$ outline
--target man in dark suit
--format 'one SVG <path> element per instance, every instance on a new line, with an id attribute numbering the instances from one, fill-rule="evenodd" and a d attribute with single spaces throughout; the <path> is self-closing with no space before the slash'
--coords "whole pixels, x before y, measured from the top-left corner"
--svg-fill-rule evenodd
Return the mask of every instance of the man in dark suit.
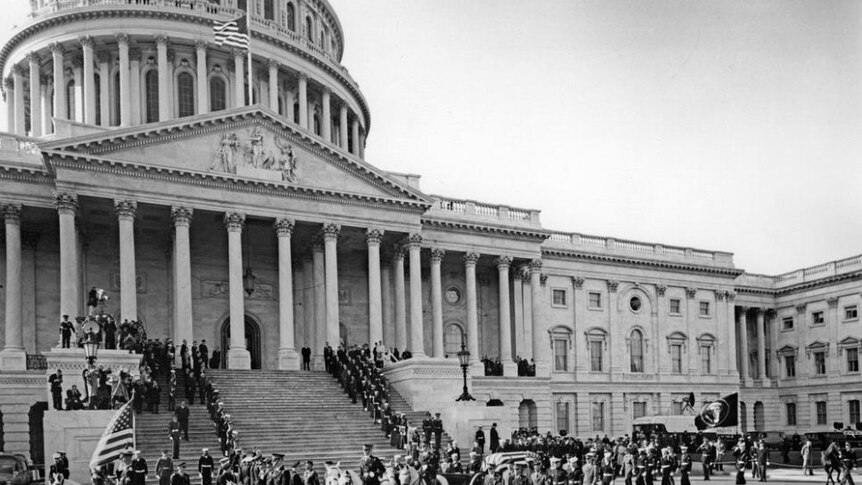
<path id="1" fill-rule="evenodd" d="M 82 396 L 81 392 L 77 388 L 77 386 L 73 384 L 71 389 L 67 390 L 66 409 L 69 410 L 79 410 L 84 408 L 83 404 L 81 400 Z"/>
<path id="2" fill-rule="evenodd" d="M 198 465 L 198 471 L 200 475 L 202 485 L 212 485 L 212 475 L 214 464 L 213 458 L 209 454 L 207 448 L 203 448 L 201 457 L 199 458 Z"/>
<path id="3" fill-rule="evenodd" d="M 310 370 L 310 365 L 311 351 L 310 347 L 306 346 L 301 349 L 302 361 L 302 370 Z"/>
<path id="4" fill-rule="evenodd" d="M 74 331 L 74 323 L 69 320 L 69 315 L 63 315 L 63 319 L 60 323 L 61 347 L 64 348 L 70 348 L 70 344 L 71 336 Z"/>
<path id="5" fill-rule="evenodd" d="M 203 339 L 198 347 L 198 351 L 200 356 L 201 366 L 204 370 L 205 369 L 209 368 L 209 350 L 205 339 Z"/>
<path id="6" fill-rule="evenodd" d="M 360 461 L 360 478 L 362 479 L 363 485 L 379 485 L 381 476 L 385 473 L 385 468 L 380 459 L 372 454 L 373 448 L 373 444 L 365 444 L 363 447 L 363 455 Z"/>
<path id="7" fill-rule="evenodd" d="M 186 401 L 181 401 L 179 405 L 175 410 L 175 415 L 177 419 L 185 440 L 188 441 L 188 423 L 190 411 L 186 405 Z"/>
<path id="8" fill-rule="evenodd" d="M 62 410 L 62 387 L 63 377 L 62 372 L 59 368 L 56 373 L 51 375 L 49 378 L 50 388 L 52 396 L 53 406 L 54 410 Z"/>
<path id="9" fill-rule="evenodd" d="M 484 454 L 484 448 L 486 440 L 485 438 L 485 434 L 481 426 L 479 426 L 475 434 L 475 441 L 478 445 L 480 449 L 482 454 Z"/>
<path id="10" fill-rule="evenodd" d="M 490 441 L 489 445 L 491 453 L 496 453 L 499 447 L 499 435 L 497 429 L 497 423 L 493 423 L 490 432 Z"/>
<path id="11" fill-rule="evenodd" d="M 761 440 L 758 445 L 756 454 L 756 458 L 759 470 L 759 481 L 766 482 L 767 480 L 767 471 L 768 451 L 763 440 Z"/>

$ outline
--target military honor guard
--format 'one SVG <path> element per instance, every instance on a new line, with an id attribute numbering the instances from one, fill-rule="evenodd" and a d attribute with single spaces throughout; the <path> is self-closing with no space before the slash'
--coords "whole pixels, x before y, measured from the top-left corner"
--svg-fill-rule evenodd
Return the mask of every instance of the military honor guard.
<path id="1" fill-rule="evenodd" d="M 844 450 L 841 453 L 842 479 L 842 485 L 856 485 L 852 477 L 851 472 L 855 466 L 857 458 L 856 454 L 849 441 L 846 441 Z"/>
<path id="2" fill-rule="evenodd" d="M 141 456 L 140 450 L 135 450 L 133 453 L 134 457 L 131 463 L 132 472 L 131 477 L 130 485 L 145 485 L 146 477 L 148 473 L 148 466 L 145 458 Z"/>
<path id="3" fill-rule="evenodd" d="M 691 485 L 690 477 L 690 473 L 692 469 L 692 461 L 691 457 L 688 453 L 688 447 L 684 445 L 680 447 L 681 451 L 681 455 L 680 475 L 681 473 L 680 485 Z"/>
<path id="4" fill-rule="evenodd" d="M 212 485 L 212 476 L 214 465 L 213 457 L 209 455 L 209 448 L 202 448 L 202 454 L 199 459 L 198 464 L 198 472 L 201 479 L 201 485 Z"/>
<path id="5" fill-rule="evenodd" d="M 172 446 L 172 455 L 173 459 L 179 459 L 180 455 L 180 450 L 181 430 L 180 425 L 176 416 L 174 416 L 168 426 L 169 436 Z"/>
<path id="6" fill-rule="evenodd" d="M 189 476 L 185 471 L 185 462 L 180 462 L 182 463 L 177 464 L 175 473 L 171 476 L 170 481 L 170 485 L 190 485 L 190 480 Z"/>
<path id="7" fill-rule="evenodd" d="M 319 480 L 317 473 L 313 470 L 313 462 L 310 460 L 305 462 L 305 470 L 302 476 L 302 485 L 320 485 Z"/>
<path id="8" fill-rule="evenodd" d="M 155 473 L 159 480 L 159 485 L 170 485 L 171 476 L 174 470 L 173 461 L 168 455 L 168 450 L 162 450 L 162 455 L 156 463 Z"/>
<path id="9" fill-rule="evenodd" d="M 379 485 L 381 478 L 385 472 L 385 468 L 380 459 L 373 455 L 373 444 L 365 444 L 363 447 L 363 455 L 360 461 L 360 477 L 364 485 Z"/>

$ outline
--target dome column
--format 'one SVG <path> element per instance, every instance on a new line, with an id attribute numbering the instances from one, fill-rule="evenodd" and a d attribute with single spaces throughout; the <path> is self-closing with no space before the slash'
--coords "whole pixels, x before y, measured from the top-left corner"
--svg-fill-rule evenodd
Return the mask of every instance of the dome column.
<path id="1" fill-rule="evenodd" d="M 207 68 L 207 46 L 206 42 L 200 40 L 195 42 L 196 58 L 197 94 L 197 114 L 204 114 L 209 113 L 209 100 L 208 91 Z"/>
<path id="2" fill-rule="evenodd" d="M 88 124 L 95 125 L 96 116 L 95 95 L 95 80 L 93 50 L 94 41 L 91 36 L 86 36 L 79 39 L 82 46 L 83 62 L 83 66 L 84 110 L 84 123 Z"/>
<path id="3" fill-rule="evenodd" d="M 130 124 L 139 126 L 142 122 L 141 97 L 140 66 L 141 54 L 140 49 L 129 49 L 129 70 L 128 75 L 129 83 L 128 88 L 131 107 L 128 111 L 130 112 Z M 127 106 L 130 101 L 126 101 Z"/>
<path id="4" fill-rule="evenodd" d="M 269 108 L 274 112 L 278 113 L 278 77 L 279 63 L 272 59 L 268 59 L 268 74 L 269 78 L 268 82 L 269 100 Z"/>
<path id="5" fill-rule="evenodd" d="M 342 104 L 340 108 L 339 118 L 340 126 L 340 135 L 339 144 L 342 149 L 346 151 L 348 150 L 348 110 L 346 105 Z"/>
<path id="6" fill-rule="evenodd" d="M 332 139 L 331 132 L 331 111 L 330 107 L 331 93 L 329 88 L 324 87 L 322 93 L 321 137 L 328 143 L 331 143 Z"/>
<path id="7" fill-rule="evenodd" d="M 233 212 L 225 214 L 224 221 L 228 234 L 229 276 L 229 308 L 230 342 L 227 357 L 229 369 L 251 369 L 251 357 L 245 343 L 245 319 L 243 285 L 241 237 L 245 221 L 245 215 Z"/>
<path id="8" fill-rule="evenodd" d="M 2 121 L 6 124 L 3 131 L 14 133 L 15 129 L 15 88 L 13 78 L 6 78 L 3 82 L 5 93 L 4 100 L 5 116 Z"/>
<path id="9" fill-rule="evenodd" d="M 308 106 L 307 77 L 304 73 L 300 73 L 298 82 L 299 126 L 304 129 L 309 129 Z"/>
<path id="10" fill-rule="evenodd" d="M 28 54 L 29 73 L 30 115 L 30 129 L 32 136 L 37 137 L 42 136 L 41 111 L 41 91 L 40 60 L 39 56 L 35 53 Z"/>
<path id="11" fill-rule="evenodd" d="M 350 153 L 351 153 L 357 156 L 359 155 L 359 144 L 360 128 L 360 124 L 358 118 L 354 118 L 352 125 L 352 141 L 350 149 Z"/>
<path id="12" fill-rule="evenodd" d="M 61 119 L 67 119 L 68 115 L 66 112 L 66 86 L 64 62 L 64 50 L 62 44 L 54 43 L 48 47 L 52 55 L 53 69 L 53 81 L 54 87 L 53 110 L 54 116 Z"/>
<path id="13" fill-rule="evenodd" d="M 13 67 L 14 99 L 14 117 L 15 115 L 14 132 L 21 136 L 26 136 L 25 115 L 24 79 L 24 70 L 21 66 L 17 65 Z"/>
<path id="14" fill-rule="evenodd" d="M 119 79 L 120 101 L 120 126 L 125 127 L 132 125 L 131 108 L 130 81 L 130 59 L 129 52 L 128 35 L 124 34 L 117 34 L 116 39 L 118 44 L 119 56 Z"/>
<path id="15" fill-rule="evenodd" d="M 156 36 L 157 54 L 158 79 L 159 115 L 159 122 L 171 120 L 170 87 L 170 72 L 168 58 L 168 38 L 163 35 Z"/>
<path id="16" fill-rule="evenodd" d="M 50 76 L 42 75 L 41 77 L 40 90 L 41 125 L 42 133 L 47 135 L 53 133 L 53 126 L 52 122 L 53 112 L 53 105 L 50 96 L 50 88 L 51 80 Z"/>
<path id="17" fill-rule="evenodd" d="M 245 59 L 244 52 L 239 49 L 233 49 L 232 52 L 234 60 L 234 74 L 235 72 L 234 85 L 235 107 L 245 106 L 245 66 L 244 68 Z"/>
<path id="18" fill-rule="evenodd" d="M 111 106 L 110 99 L 110 67 L 111 57 L 108 52 L 100 52 L 98 56 L 100 68 L 100 126 L 106 127 L 111 125 L 111 121 L 110 110 Z"/>

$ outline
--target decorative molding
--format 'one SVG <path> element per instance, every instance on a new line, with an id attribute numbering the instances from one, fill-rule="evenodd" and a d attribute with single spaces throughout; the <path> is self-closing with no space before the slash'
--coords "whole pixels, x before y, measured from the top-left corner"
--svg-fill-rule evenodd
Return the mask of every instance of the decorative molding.
<path id="1" fill-rule="evenodd" d="M 528 264 L 529 271 L 531 274 L 534 273 L 541 273 L 542 269 L 543 262 L 542 259 L 532 259 Z"/>
<path id="2" fill-rule="evenodd" d="M 432 264 L 437 263 L 437 264 L 441 263 L 445 255 L 445 250 L 437 248 L 432 248 L 430 254 L 430 260 Z"/>
<path id="3" fill-rule="evenodd" d="M 726 291 L 725 294 L 729 302 L 730 301 L 734 301 L 737 295 L 736 292 L 732 291 Z"/>
<path id="4" fill-rule="evenodd" d="M 662 284 L 656 284 L 655 288 L 657 296 L 665 296 L 667 288 L 667 286 Z"/>
<path id="5" fill-rule="evenodd" d="M 124 43 L 128 45 L 129 41 L 129 35 L 125 33 L 118 33 L 116 34 L 115 35 L 115 39 L 119 45 Z"/>
<path id="6" fill-rule="evenodd" d="M 2 203 L 0 206 L 0 212 L 6 224 L 11 224 L 20 225 L 20 221 L 22 212 L 22 205 L 13 203 Z"/>
<path id="7" fill-rule="evenodd" d="M 29 64 L 35 64 L 38 68 L 38 66 L 41 62 L 41 58 L 37 52 L 31 52 L 26 55 L 26 58 Z"/>
<path id="8" fill-rule="evenodd" d="M 411 249 L 416 249 L 420 248 L 423 240 L 421 233 L 410 233 L 407 239 L 405 246 Z"/>
<path id="9" fill-rule="evenodd" d="M 836 308 L 838 305 L 839 299 L 836 297 L 831 297 L 826 300 L 829 307 L 830 308 Z"/>
<path id="10" fill-rule="evenodd" d="M 225 213 L 223 221 L 229 233 L 230 232 L 242 232 L 245 222 L 246 217 L 245 214 L 234 212 Z"/>
<path id="11" fill-rule="evenodd" d="M 726 292 L 722 291 L 716 291 L 715 294 L 716 300 L 719 301 L 724 301 L 726 294 Z"/>
<path id="12" fill-rule="evenodd" d="M 92 48 L 94 46 L 95 42 L 92 36 L 88 35 L 86 35 L 78 38 L 79 42 L 82 46 L 83 47 L 88 47 Z"/>
<path id="13" fill-rule="evenodd" d="M 573 276 L 572 275 L 571 280 L 574 289 L 582 289 L 585 281 L 585 279 L 581 277 Z"/>
<path id="14" fill-rule="evenodd" d="M 175 205 L 171 207 L 171 217 L 173 222 L 175 226 L 190 226 L 193 216 L 193 209 L 186 207 Z"/>
<path id="15" fill-rule="evenodd" d="M 694 287 L 687 287 L 685 290 L 687 298 L 692 299 L 696 298 L 698 289 Z"/>
<path id="16" fill-rule="evenodd" d="M 830 346 L 828 342 L 816 341 L 805 347 L 806 353 L 806 358 L 810 359 L 812 353 L 823 351 L 825 355 L 823 356 L 828 357 L 829 355 L 829 348 Z"/>
<path id="17" fill-rule="evenodd" d="M 543 272 L 540 276 L 540 284 L 541 286 L 545 286 L 547 284 L 548 278 L 548 274 L 544 273 Z"/>
<path id="18" fill-rule="evenodd" d="M 278 237 L 291 237 L 293 233 L 295 226 L 295 221 L 291 219 L 283 218 L 278 218 L 274 223 L 274 228 Z"/>
<path id="19" fill-rule="evenodd" d="M 795 306 L 795 307 L 797 314 L 802 314 L 806 313 L 807 303 L 800 303 Z"/>
<path id="20" fill-rule="evenodd" d="M 154 36 L 154 40 L 157 46 L 162 46 L 167 47 L 169 43 L 170 40 L 168 36 L 163 34 L 159 34 Z"/>
<path id="21" fill-rule="evenodd" d="M 499 271 L 508 270 L 512 264 L 513 258 L 508 256 L 500 256 L 494 259 L 494 263 Z"/>
<path id="22" fill-rule="evenodd" d="M 377 245 L 379 246 L 385 234 L 384 230 L 377 228 L 370 228 L 366 230 L 365 236 L 366 240 L 366 244 L 370 246 L 373 245 Z"/>
<path id="23" fill-rule="evenodd" d="M 62 43 L 58 42 L 53 42 L 48 45 L 48 50 L 53 54 L 58 54 L 63 55 L 65 52 L 65 50 Z"/>
<path id="24" fill-rule="evenodd" d="M 468 266 L 475 266 L 478 262 L 481 256 L 479 252 L 466 252 L 462 258 L 463 262 Z"/>
<path id="25" fill-rule="evenodd" d="M 114 199 L 114 208 L 117 215 L 119 219 L 125 218 L 129 218 L 134 219 L 136 215 L 137 209 L 137 201 L 129 199 Z"/>
<path id="26" fill-rule="evenodd" d="M 611 293 L 616 293 L 618 289 L 620 282 L 615 280 L 607 280 L 606 282 L 608 290 Z"/>
<path id="27" fill-rule="evenodd" d="M 636 258 L 600 253 L 594 253 L 553 248 L 542 248 L 542 255 L 563 258 L 594 261 L 616 264 L 623 264 L 634 267 L 651 267 L 673 271 L 680 272 L 717 274 L 717 275 L 737 277 L 744 274 L 744 270 L 733 268 L 690 264 L 678 262 Z M 551 236 L 545 234 L 545 238 Z"/>
<path id="28" fill-rule="evenodd" d="M 341 225 L 336 223 L 324 223 L 322 229 L 322 234 L 325 242 L 335 241 L 339 238 L 341 231 Z"/>
<path id="29" fill-rule="evenodd" d="M 60 214 L 68 214 L 75 215 L 78 209 L 78 198 L 77 194 L 66 192 L 54 191 L 53 194 L 55 206 Z"/>

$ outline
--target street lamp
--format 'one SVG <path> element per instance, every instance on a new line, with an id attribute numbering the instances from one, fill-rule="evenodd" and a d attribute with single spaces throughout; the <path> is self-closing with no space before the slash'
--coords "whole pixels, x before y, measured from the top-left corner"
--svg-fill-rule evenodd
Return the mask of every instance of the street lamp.
<path id="1" fill-rule="evenodd" d="M 97 353 L 99 345 L 96 335 L 96 333 L 92 331 L 88 331 L 85 335 L 82 341 L 85 357 L 91 368 L 93 365 L 97 358 Z"/>
<path id="2" fill-rule="evenodd" d="M 462 342 L 461 350 L 457 354 L 463 374 L 463 390 L 462 395 L 457 398 L 456 401 L 475 401 L 475 399 L 469 394 L 467 386 L 467 370 L 469 363 L 470 352 L 466 348 L 465 344 Z"/>

